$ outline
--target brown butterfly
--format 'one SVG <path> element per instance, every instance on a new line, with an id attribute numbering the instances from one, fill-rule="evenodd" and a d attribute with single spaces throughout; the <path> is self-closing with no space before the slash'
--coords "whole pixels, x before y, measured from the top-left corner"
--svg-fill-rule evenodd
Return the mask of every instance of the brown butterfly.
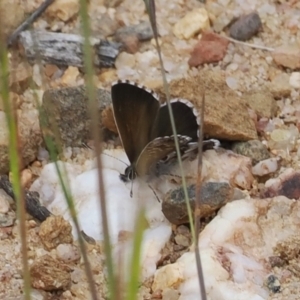
<path id="1" fill-rule="evenodd" d="M 137 176 L 141 176 L 148 175 L 158 162 L 164 160 L 168 160 L 172 157 L 176 157 L 176 148 L 167 105 L 165 104 L 160 104 L 158 95 L 149 89 L 129 81 L 118 81 L 112 85 L 111 92 L 114 116 L 119 135 L 125 151 L 130 162 L 130 166 L 125 169 L 125 173 L 119 176 L 125 182 L 133 179 Z M 183 154 L 187 151 L 192 151 L 197 143 L 200 120 L 198 113 L 190 101 L 182 99 L 173 99 L 170 101 L 174 117 L 178 140 L 180 149 Z M 211 147 L 215 147 L 215 140 L 210 140 Z"/>

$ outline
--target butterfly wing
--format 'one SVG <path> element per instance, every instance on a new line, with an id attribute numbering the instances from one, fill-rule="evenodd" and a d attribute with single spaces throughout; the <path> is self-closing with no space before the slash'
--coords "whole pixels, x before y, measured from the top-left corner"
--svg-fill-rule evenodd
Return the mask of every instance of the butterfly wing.
<path id="1" fill-rule="evenodd" d="M 176 128 L 177 134 L 186 136 L 191 137 L 193 141 L 197 140 L 200 121 L 199 114 L 190 101 L 183 99 L 177 98 L 170 101 L 172 109 Z M 165 104 L 160 107 L 153 129 L 152 134 L 152 138 L 160 137 L 165 136 L 169 136 L 173 135 L 170 118 L 169 115 L 168 106 Z"/>
<path id="2" fill-rule="evenodd" d="M 150 169 L 156 165 L 156 163 L 175 151 L 175 147 L 174 136 L 167 136 L 161 137 L 156 138 L 147 144 L 147 145 L 141 153 L 137 161 L 135 168 L 136 171 L 139 176 L 143 176 L 149 174 Z M 187 144 L 191 139 L 190 137 L 178 135 L 179 146 L 181 147 Z"/>
<path id="3" fill-rule="evenodd" d="M 179 98 L 175 98 L 170 101 L 173 113 L 177 134 L 190 137 L 192 141 L 180 147 L 182 159 L 190 158 L 194 158 L 198 151 L 198 145 L 199 127 L 201 123 L 199 114 L 192 103 L 188 100 Z M 168 107 L 165 103 L 161 107 L 152 132 L 152 137 L 169 135 L 173 135 L 169 114 Z M 221 143 L 217 140 L 212 139 L 208 140 L 203 140 L 203 151 L 210 149 L 215 149 L 219 147 Z M 163 158 L 162 162 L 166 164 L 174 162 L 177 158 L 176 150 Z"/>
<path id="4" fill-rule="evenodd" d="M 151 140 L 151 134 L 153 125 L 160 106 L 157 96 L 150 90 L 137 85 L 128 81 L 119 81 L 112 85 L 111 92 L 114 116 L 116 125 L 118 129 L 119 135 L 126 153 L 131 164 L 135 163 L 144 148 Z"/>

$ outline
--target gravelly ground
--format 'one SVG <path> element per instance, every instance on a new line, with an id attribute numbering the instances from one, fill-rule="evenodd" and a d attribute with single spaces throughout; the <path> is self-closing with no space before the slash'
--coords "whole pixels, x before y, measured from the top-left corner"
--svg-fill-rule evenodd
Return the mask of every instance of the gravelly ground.
<path id="1" fill-rule="evenodd" d="M 268 88 L 277 99 L 279 110 L 274 122 L 279 129 L 292 124 L 299 129 L 300 103 L 299 91 L 300 83 L 290 86 L 290 79 L 293 71 L 276 65 L 271 56 L 271 52 L 239 44 L 231 43 L 223 60 L 218 63 L 206 65 L 199 68 L 189 68 L 187 64 L 190 52 L 197 41 L 197 37 L 186 40 L 180 40 L 172 34 L 172 29 L 175 23 L 189 11 L 203 5 L 198 1 L 186 1 L 176 0 L 167 2 L 161 0 L 157 2 L 157 16 L 161 37 L 162 49 L 165 62 L 169 71 L 168 74 L 169 80 L 195 74 L 201 69 L 210 69 L 216 71 L 223 70 L 228 81 L 240 95 L 249 90 L 260 87 Z M 274 48 L 292 42 L 300 42 L 300 4 L 295 1 L 267 1 L 261 0 L 249 1 L 220 1 L 208 1 L 205 7 L 214 23 L 247 13 L 253 10 L 257 10 L 262 20 L 263 28 L 258 35 L 246 42 L 260 46 Z M 117 69 L 113 69 L 99 71 L 95 79 L 97 85 L 107 87 L 114 80 L 118 78 L 137 80 L 149 86 L 156 86 L 160 81 L 160 72 L 153 41 L 143 43 L 139 52 L 119 57 L 116 64 Z M 20 245 L 18 241 L 17 226 L 6 229 L 1 229 L 0 235 L 1 241 L 0 254 L 1 283 L 0 295 L 2 299 L 19 299 L 22 286 L 21 275 Z M 147 20 L 142 1 L 134 0 L 126 0 L 116 8 L 104 8 L 104 1 L 90 0 L 90 13 L 93 30 L 96 35 L 101 28 L 101 15 L 109 15 L 112 20 L 127 25 L 135 24 L 142 20 Z M 296 258 L 290 262 L 294 275 L 282 288 L 282 293 L 273 295 L 270 299 L 296 299 L 300 292 L 299 275 L 298 267 L 300 259 Z M 79 24 L 76 16 L 68 23 L 53 17 L 46 13 L 34 26 L 38 28 L 45 28 L 67 32 L 78 32 Z M 68 74 L 64 77 L 53 80 L 48 77 L 44 68 L 45 82 L 39 89 L 43 90 L 49 87 L 80 85 L 83 81 L 83 75 L 76 68 L 67 70 Z M 36 299 L 73 299 L 75 293 L 79 299 L 86 299 L 86 283 L 81 274 L 80 282 L 73 285 L 73 291 L 68 291 L 62 294 L 52 296 L 35 291 Z M 300 154 L 298 150 L 299 140 L 297 140 L 295 148 L 287 154 L 271 148 L 272 153 L 282 154 L 283 159 L 282 165 L 299 169 L 300 163 Z M 29 249 L 39 249 L 43 248 L 37 236 L 37 223 L 28 220 L 29 234 Z M 26 100 L 28 92 L 24 92 L 20 97 L 21 104 L 20 108 L 33 106 L 31 100 Z M 27 12 L 42 1 L 28 1 L 21 3 Z M 165 254 L 169 262 L 174 259 L 174 244 L 166 249 L 170 255 Z M 144 299 L 151 299 L 146 283 L 143 295 Z M 37 85 L 39 75 L 33 67 L 33 79 Z M 91 253 L 97 253 L 101 257 L 99 248 L 90 247 Z M 22 59 L 14 52 L 11 57 L 17 58 L 17 63 L 21 63 Z M 70 0 L 65 10 L 69 10 L 73 2 Z M 262 139 L 268 141 L 271 137 L 264 135 Z M 103 279 L 99 278 L 100 287 Z M 148 63 L 150 57 L 152 62 Z M 219 4 L 223 9 L 218 8 Z"/>

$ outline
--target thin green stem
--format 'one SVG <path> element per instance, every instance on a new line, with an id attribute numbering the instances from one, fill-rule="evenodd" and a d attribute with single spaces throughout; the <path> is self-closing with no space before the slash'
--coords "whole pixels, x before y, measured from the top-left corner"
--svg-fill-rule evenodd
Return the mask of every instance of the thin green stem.
<path id="1" fill-rule="evenodd" d="M 20 171 L 21 165 L 21 155 L 19 151 L 19 140 L 17 122 L 16 113 L 9 95 L 9 77 L 8 54 L 3 42 L 2 45 L 0 43 L 0 88 L 9 132 L 9 152 L 10 168 L 12 176 L 12 185 L 17 205 L 17 215 L 19 222 L 19 227 L 21 242 L 24 285 L 24 296 L 26 300 L 30 299 L 31 282 L 28 263 L 27 242 L 26 217 L 24 195 L 21 185 L 21 175 Z M 2 40 L 0 31 L 0 41 Z"/>
<path id="2" fill-rule="evenodd" d="M 113 263 L 109 231 L 107 215 L 107 210 L 105 198 L 105 192 L 103 179 L 102 164 L 100 153 L 101 153 L 101 134 L 97 125 L 98 123 L 98 119 L 96 97 L 96 91 L 93 82 L 94 71 L 93 64 L 93 53 L 89 38 L 90 38 L 91 34 L 89 19 L 87 11 L 87 0 L 80 0 L 80 11 L 82 31 L 84 38 L 83 53 L 84 51 L 84 63 L 86 76 L 86 82 L 89 104 L 90 113 L 92 121 L 92 128 L 93 139 L 95 143 L 95 147 L 98 175 L 98 182 L 100 193 L 100 199 L 102 223 L 104 239 L 104 246 L 106 258 L 106 262 L 108 273 L 108 280 L 110 299 L 117 299 L 118 295 L 116 288 L 115 276 L 114 275 Z"/>
<path id="3" fill-rule="evenodd" d="M 140 277 L 140 263 L 142 244 L 143 238 L 143 234 L 146 227 L 145 216 L 145 212 L 143 208 L 139 213 L 138 216 L 136 223 L 133 242 L 133 251 L 131 255 L 130 278 L 127 289 L 127 295 L 126 299 L 129 300 L 133 300 L 137 299 L 137 295 L 139 286 L 138 285 Z"/>
<path id="4" fill-rule="evenodd" d="M 172 109 L 170 102 L 170 93 L 165 71 L 162 57 L 161 53 L 161 49 L 158 40 L 158 35 L 156 23 L 155 10 L 155 0 L 144 0 L 149 15 L 150 21 L 154 35 L 155 40 L 158 54 L 161 68 L 161 74 L 163 79 L 163 83 L 164 89 L 166 96 L 168 109 L 170 117 L 171 125 L 173 131 L 178 161 L 179 166 L 181 173 L 182 183 L 187 209 L 190 226 L 193 239 L 193 242 L 195 242 L 195 231 L 193 221 L 193 215 L 192 210 L 190 204 L 187 188 L 185 176 L 184 174 L 182 162 L 180 150 L 175 123 L 174 117 Z"/>

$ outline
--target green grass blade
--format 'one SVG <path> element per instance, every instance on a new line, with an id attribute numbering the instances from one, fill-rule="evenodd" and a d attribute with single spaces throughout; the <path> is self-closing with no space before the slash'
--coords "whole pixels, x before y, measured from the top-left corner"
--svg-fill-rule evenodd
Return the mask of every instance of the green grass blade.
<path id="1" fill-rule="evenodd" d="M 200 253 L 199 245 L 198 241 L 200 232 L 200 228 L 201 222 L 199 214 L 198 216 L 199 210 L 199 206 L 201 198 L 202 176 L 202 167 L 203 149 L 202 144 L 203 146 L 203 124 L 204 120 L 205 100 L 205 96 L 203 93 L 201 109 L 201 122 L 199 130 L 198 151 L 198 164 L 196 188 L 195 212 L 194 216 L 195 224 L 195 255 L 197 266 L 198 278 L 201 296 L 201 300 L 207 300 L 205 288 L 204 278 Z"/>
<path id="2" fill-rule="evenodd" d="M 186 181 L 182 165 L 181 155 L 177 135 L 175 123 L 173 114 L 170 102 L 170 93 L 168 83 L 166 77 L 160 46 L 158 40 L 158 35 L 156 23 L 155 10 L 155 0 L 144 0 L 147 9 L 155 40 L 158 54 L 161 68 L 161 74 L 162 74 L 164 90 L 166 95 L 168 109 L 170 117 L 171 124 L 174 136 L 179 167 L 181 172 L 182 183 L 187 209 L 190 226 L 193 239 L 193 242 L 195 242 L 195 230 L 194 226 L 192 209 L 191 208 L 187 188 Z"/>
<path id="3" fill-rule="evenodd" d="M 98 175 L 98 181 L 100 193 L 100 199 L 102 223 L 104 239 L 104 246 L 106 258 L 106 262 L 108 273 L 108 286 L 111 299 L 116 299 L 118 297 L 116 288 L 117 284 L 115 279 L 113 265 L 112 252 L 109 233 L 105 195 L 102 168 L 102 163 L 100 155 L 101 151 L 101 144 L 100 131 L 97 125 L 98 123 L 98 116 L 97 112 L 98 110 L 96 102 L 96 91 L 93 82 L 94 71 L 92 57 L 93 57 L 92 48 L 90 44 L 90 40 L 91 32 L 89 23 L 89 19 L 87 11 L 87 0 L 80 0 L 80 12 L 82 31 L 84 38 L 84 45 L 83 49 L 84 53 L 84 63 L 86 76 L 86 82 L 89 102 L 89 106 L 92 123 L 92 129 L 93 139 L 95 143 L 95 147 Z"/>
<path id="4" fill-rule="evenodd" d="M 9 152 L 10 168 L 12 175 L 12 185 L 17 205 L 17 216 L 19 220 L 19 227 L 21 242 L 23 271 L 24 287 L 24 299 L 29 300 L 30 298 L 31 283 L 28 263 L 27 242 L 27 237 L 25 207 L 24 194 L 21 185 L 21 175 L 20 171 L 21 165 L 21 156 L 19 152 L 19 140 L 17 122 L 16 111 L 12 105 L 12 101 L 10 101 L 9 92 L 9 76 L 8 53 L 3 43 L 0 43 L 0 90 L 2 97 L 9 133 Z M 0 30 L 0 41 L 3 40 Z"/>
<path id="5" fill-rule="evenodd" d="M 155 40 L 158 53 L 163 81 L 164 88 L 167 100 L 168 109 L 169 111 L 172 129 L 175 136 L 175 140 L 178 162 L 181 173 L 182 181 L 182 185 L 184 193 L 187 209 L 190 227 L 194 245 L 196 246 L 195 252 L 200 291 L 202 300 L 206 300 L 206 295 L 203 276 L 203 272 L 202 268 L 201 259 L 198 247 L 199 223 L 194 223 L 198 225 L 194 226 L 193 215 L 188 195 L 185 177 L 182 165 L 182 161 L 178 142 L 173 114 L 170 103 L 170 96 L 169 87 L 167 81 L 163 62 L 161 52 L 160 46 L 158 40 L 158 33 L 156 24 L 155 7 L 155 0 L 144 0 L 149 16 Z M 199 164 L 201 161 L 201 168 L 202 166 L 202 134 L 203 124 L 201 124 L 199 142 L 199 149 L 201 146 L 201 150 L 198 155 L 199 159 Z M 196 193 L 200 193 L 201 189 L 201 185 L 198 184 Z M 199 166 L 198 168 L 198 180 L 202 181 L 201 180 L 201 170 L 199 174 Z M 204 111 L 204 106 L 202 106 L 202 121 L 203 123 Z M 199 222 L 199 218 L 195 218 L 195 222 Z M 197 212 L 197 206 L 194 211 Z M 196 231 L 195 226 L 197 229 Z"/>
<path id="6" fill-rule="evenodd" d="M 137 299 L 138 290 L 139 286 L 140 272 L 141 267 L 140 266 L 141 253 L 143 237 L 143 234 L 146 228 L 145 211 L 141 210 L 139 213 L 136 223 L 134 234 L 133 243 L 133 248 L 131 260 L 130 271 L 130 279 L 127 286 L 127 292 L 126 299 L 129 300 L 133 300 Z"/>

